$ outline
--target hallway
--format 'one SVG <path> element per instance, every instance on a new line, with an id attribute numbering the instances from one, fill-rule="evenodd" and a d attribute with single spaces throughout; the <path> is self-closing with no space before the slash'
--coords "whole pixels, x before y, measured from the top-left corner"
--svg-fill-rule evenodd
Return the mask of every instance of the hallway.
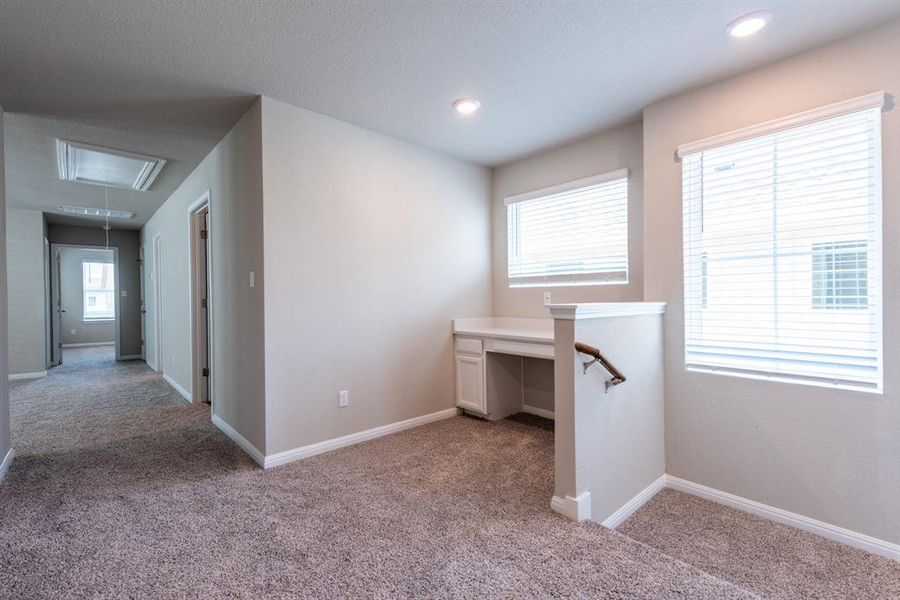
<path id="1" fill-rule="evenodd" d="M 889 596 L 899 580 L 896 563 L 725 509 L 711 510 L 701 500 L 664 496 L 670 513 L 648 510 L 643 520 L 711 516 L 693 537 L 718 534 L 718 550 L 745 569 L 716 569 L 715 552 L 703 556 L 708 572 L 690 564 L 693 554 L 682 550 L 680 558 L 593 523 L 573 524 L 550 511 L 553 431 L 532 425 L 533 418 L 489 423 L 460 416 L 263 472 L 210 423 L 207 405 L 187 405 L 159 376 L 139 361 L 116 363 L 94 348 L 70 353 L 65 364 L 44 379 L 12 383 L 13 437 L 18 453 L 7 480 L 0 486 L 0 581 L 2 598 L 91 597 L 486 597 L 504 594 L 514 596 L 753 598 L 760 593 L 792 598 L 798 591 L 847 597 Z M 744 522 L 746 530 L 770 539 L 779 535 L 780 554 L 760 557 L 752 545 L 740 549 L 721 526 Z M 653 522 L 629 522 L 631 529 L 652 544 L 676 539 L 683 521 L 653 530 Z M 817 559 L 848 566 L 824 577 Z M 759 577 L 780 565 L 778 578 Z"/>

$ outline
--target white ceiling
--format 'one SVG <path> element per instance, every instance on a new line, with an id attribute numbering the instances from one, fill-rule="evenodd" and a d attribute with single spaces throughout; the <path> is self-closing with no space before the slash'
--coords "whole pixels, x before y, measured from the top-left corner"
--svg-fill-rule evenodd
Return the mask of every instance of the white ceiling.
<path id="1" fill-rule="evenodd" d="M 165 2 L 100 0 L 1 0 L 0 5 L 0 103 L 7 111 L 55 116 L 58 121 L 119 130 L 106 145 L 171 159 L 152 193 L 166 194 L 202 157 L 260 93 L 478 163 L 494 166 L 639 117 L 641 107 L 669 95 L 782 57 L 899 16 L 899 1 L 785 1 L 781 0 L 647 1 L 440 0 L 391 2 L 170 0 Z M 751 38 L 736 41 L 725 34 L 725 25 L 739 15 L 764 8 L 775 15 L 768 29 Z M 17 136 L 62 135 L 54 130 L 12 119 L 7 142 L 10 167 L 19 166 Z M 471 118 L 461 118 L 450 109 L 452 99 L 470 95 L 482 101 L 482 110 Z M 86 131 L 67 134 L 70 139 L 104 145 Z M 14 203 L 40 189 L 23 185 L 11 199 Z M 96 194 L 98 189 L 82 185 L 78 195 Z M 48 166 L 23 160 L 36 169 Z"/>

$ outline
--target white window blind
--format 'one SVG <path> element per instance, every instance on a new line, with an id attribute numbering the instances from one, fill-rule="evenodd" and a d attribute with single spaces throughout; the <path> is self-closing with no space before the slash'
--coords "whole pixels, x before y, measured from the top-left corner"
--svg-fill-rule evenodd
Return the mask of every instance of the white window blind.
<path id="1" fill-rule="evenodd" d="M 688 368 L 823 384 L 881 389 L 881 122 L 880 105 L 717 146 L 683 154 L 683 204 L 685 295 L 685 360 Z"/>
<path id="2" fill-rule="evenodd" d="M 508 274 L 510 286 L 624 283 L 628 281 L 627 231 L 628 227 L 628 170 L 622 170 L 506 199 L 508 235 Z"/>
<path id="3" fill-rule="evenodd" d="M 83 275 L 83 320 L 87 321 L 104 320 L 115 320 L 115 300 L 114 267 L 113 263 L 105 263 L 84 261 L 82 265 Z"/>

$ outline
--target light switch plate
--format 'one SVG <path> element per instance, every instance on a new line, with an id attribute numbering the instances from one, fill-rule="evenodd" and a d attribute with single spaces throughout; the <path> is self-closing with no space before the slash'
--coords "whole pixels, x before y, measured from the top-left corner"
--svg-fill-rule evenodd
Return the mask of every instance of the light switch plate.
<path id="1" fill-rule="evenodd" d="M 551 298 L 551 292 L 549 291 L 545 291 L 544 294 L 544 306 L 548 306 L 552 303 Z"/>
<path id="2" fill-rule="evenodd" d="M 349 392 L 346 390 L 339 392 L 339 408 L 347 407 L 349 402 Z"/>

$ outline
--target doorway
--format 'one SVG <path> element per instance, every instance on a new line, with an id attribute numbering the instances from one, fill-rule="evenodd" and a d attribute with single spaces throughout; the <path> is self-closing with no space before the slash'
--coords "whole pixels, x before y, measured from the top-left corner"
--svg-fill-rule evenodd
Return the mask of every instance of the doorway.
<path id="1" fill-rule="evenodd" d="M 118 248 L 67 244 L 50 244 L 49 276 L 50 282 L 50 327 L 49 362 L 51 367 L 62 366 L 66 349 L 87 348 L 97 348 L 93 352 L 98 356 L 104 353 L 101 347 L 109 347 L 109 360 L 121 360 L 120 339 L 120 317 L 121 313 Z"/>
<path id="2" fill-rule="evenodd" d="M 210 195 L 207 191 L 189 208 L 188 215 L 190 238 L 192 353 L 192 399 L 194 403 L 212 403 L 212 375 L 211 371 L 212 359 L 212 314 L 210 202 Z"/>

